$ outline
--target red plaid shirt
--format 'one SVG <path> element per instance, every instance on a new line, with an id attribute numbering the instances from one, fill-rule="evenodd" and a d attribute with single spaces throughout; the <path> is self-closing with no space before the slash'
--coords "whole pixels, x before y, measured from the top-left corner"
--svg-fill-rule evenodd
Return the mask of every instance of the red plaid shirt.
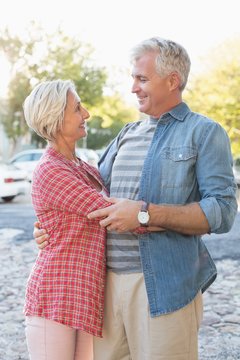
<path id="1" fill-rule="evenodd" d="M 42 228 L 46 229 L 49 236 L 49 244 L 44 250 L 40 251 L 30 275 L 27 284 L 24 314 L 30 316 L 38 316 L 53 320 L 71 327 L 82 330 L 97 336 L 102 336 L 105 275 L 105 247 L 106 231 L 100 227 L 97 220 L 90 220 L 85 216 L 90 212 L 101 207 L 105 207 L 109 205 L 95 189 L 88 177 L 86 171 L 98 180 L 106 192 L 99 174 L 96 169 L 84 162 L 78 165 L 70 161 L 49 147 L 40 161 L 34 173 L 32 188 L 32 200 L 35 211 Z"/>

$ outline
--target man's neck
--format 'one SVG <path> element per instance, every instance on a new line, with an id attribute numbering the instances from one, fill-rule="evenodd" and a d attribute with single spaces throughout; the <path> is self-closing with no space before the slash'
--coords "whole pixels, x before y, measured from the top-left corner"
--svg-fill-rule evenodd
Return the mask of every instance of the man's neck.
<path id="1" fill-rule="evenodd" d="M 181 100 L 177 101 L 174 103 L 172 103 L 166 106 L 162 107 L 162 109 L 160 109 L 157 115 L 151 115 L 150 113 L 151 118 L 155 118 L 158 119 L 164 114 L 169 112 L 177 106 L 182 102 L 182 98 Z"/>

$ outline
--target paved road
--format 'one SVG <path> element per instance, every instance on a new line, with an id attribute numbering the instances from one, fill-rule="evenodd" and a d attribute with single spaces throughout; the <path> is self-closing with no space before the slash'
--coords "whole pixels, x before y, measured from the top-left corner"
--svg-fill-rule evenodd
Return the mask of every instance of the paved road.
<path id="1" fill-rule="evenodd" d="M 0 203 L 0 228 L 4 228 L 19 229 L 23 230 L 23 234 L 22 232 L 21 235 L 15 237 L 15 241 L 24 241 L 32 239 L 33 225 L 35 218 L 34 212 L 31 204 L 27 202 L 23 203 L 13 202 L 8 204 Z"/>

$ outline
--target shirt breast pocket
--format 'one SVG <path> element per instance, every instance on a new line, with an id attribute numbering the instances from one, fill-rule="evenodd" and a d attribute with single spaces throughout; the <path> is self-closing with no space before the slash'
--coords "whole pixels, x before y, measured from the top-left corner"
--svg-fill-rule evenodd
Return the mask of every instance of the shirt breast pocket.
<path id="1" fill-rule="evenodd" d="M 162 183 L 163 187 L 176 188 L 174 187 L 181 188 L 192 187 L 196 181 L 196 170 L 195 168 L 197 156 L 197 152 L 194 148 L 186 146 L 187 147 L 165 148 L 161 153 L 161 164 L 160 168 Z"/>

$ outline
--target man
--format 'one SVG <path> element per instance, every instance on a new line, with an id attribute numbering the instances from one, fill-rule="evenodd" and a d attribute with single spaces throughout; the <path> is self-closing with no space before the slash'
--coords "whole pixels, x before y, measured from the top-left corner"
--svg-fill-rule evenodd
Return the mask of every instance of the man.
<path id="1" fill-rule="evenodd" d="M 146 120 L 127 124 L 109 146 L 100 161 L 99 168 L 105 184 L 109 187 L 112 205 L 89 214 L 89 218 L 100 218 L 100 225 L 108 228 L 107 251 L 107 265 L 108 269 L 105 302 L 105 311 L 103 339 L 96 339 L 94 345 L 94 360 L 123 360 L 127 359 L 140 360 L 194 360 L 198 358 L 197 341 L 199 328 L 202 316 L 202 294 L 216 278 L 216 268 L 201 238 L 202 234 L 228 232 L 231 228 L 237 211 L 236 188 L 232 171 L 232 158 L 228 136 L 220 125 L 204 116 L 192 112 L 182 100 L 182 93 L 186 85 L 190 68 L 189 56 L 184 48 L 175 42 L 158 38 L 153 38 L 143 41 L 134 48 L 132 54 L 133 69 L 132 73 L 133 81 L 132 92 L 136 94 L 139 104 L 139 110 L 150 117 Z M 45 239 L 39 238 L 38 243 Z"/>

